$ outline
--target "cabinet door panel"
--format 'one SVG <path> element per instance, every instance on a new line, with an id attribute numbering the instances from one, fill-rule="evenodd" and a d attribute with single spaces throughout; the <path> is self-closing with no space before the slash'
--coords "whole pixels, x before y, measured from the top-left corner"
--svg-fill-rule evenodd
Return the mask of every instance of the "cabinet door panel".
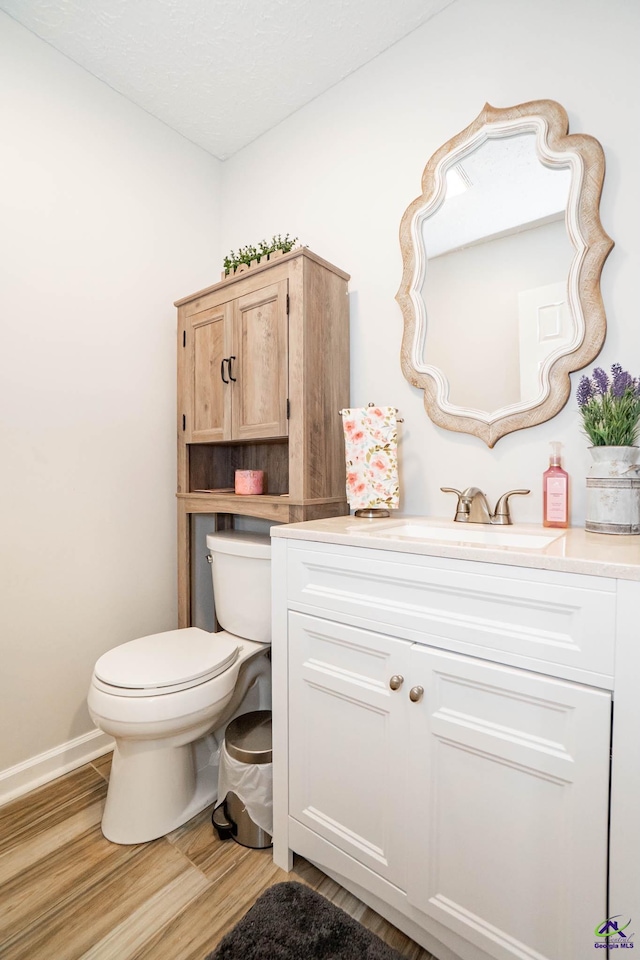
<path id="1" fill-rule="evenodd" d="M 389 681 L 393 674 L 404 674 L 410 643 L 296 613 L 289 613 L 289 694 L 290 702 L 289 767 L 290 815 L 394 884 L 403 887 L 406 865 L 402 808 L 407 786 L 406 683 L 398 690 L 390 690 Z"/>
<path id="2" fill-rule="evenodd" d="M 525 957 L 581 960 L 593 950 L 593 929 L 606 914 L 607 828 L 611 699 L 605 692 L 498 665 L 416 646 L 411 681 L 426 688 L 423 700 L 409 709 L 410 739 L 414 778 L 410 785 L 411 820 L 419 829 L 415 847 L 424 851 L 411 870 L 408 883 L 408 900 L 416 907 L 501 960 Z"/>
<path id="3" fill-rule="evenodd" d="M 233 439 L 246 439 L 287 436 L 288 358 L 287 295 L 288 281 L 284 280 L 238 299 L 234 305 L 233 376 L 237 379 L 233 386 Z"/>
<path id="4" fill-rule="evenodd" d="M 231 402 L 230 383 L 225 384 L 221 375 L 221 362 L 230 355 L 230 332 L 231 312 L 228 303 L 219 307 L 204 311 L 192 317 L 190 334 L 188 340 L 189 354 L 188 363 L 190 387 L 189 396 L 191 409 L 187 411 L 187 442 L 210 442 L 229 438 L 231 427 Z"/>

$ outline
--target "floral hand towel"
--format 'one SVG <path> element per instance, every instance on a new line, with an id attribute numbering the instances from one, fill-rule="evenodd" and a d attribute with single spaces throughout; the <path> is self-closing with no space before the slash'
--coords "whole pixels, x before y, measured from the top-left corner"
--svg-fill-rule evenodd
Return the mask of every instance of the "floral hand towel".
<path id="1" fill-rule="evenodd" d="M 397 419 L 395 407 L 367 407 L 341 410 L 345 437 L 346 469 L 346 495 L 352 509 L 363 509 L 383 506 L 393 509 L 399 508 L 398 462 L 397 453 Z"/>

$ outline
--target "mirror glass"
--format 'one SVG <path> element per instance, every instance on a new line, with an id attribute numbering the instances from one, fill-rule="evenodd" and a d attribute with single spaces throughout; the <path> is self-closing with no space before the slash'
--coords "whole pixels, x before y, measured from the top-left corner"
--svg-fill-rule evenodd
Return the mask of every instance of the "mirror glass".
<path id="1" fill-rule="evenodd" d="M 444 427 L 480 434 L 491 446 L 503 434 L 549 417 L 552 406 L 566 402 L 569 370 L 597 328 L 600 348 L 604 335 L 604 312 L 599 325 L 593 311 L 584 310 L 583 260 L 598 238 L 585 222 L 585 143 L 568 144 L 572 139 L 587 141 L 588 153 L 602 152 L 596 140 L 566 136 L 566 115 L 559 105 L 543 101 L 506 110 L 487 107 L 471 127 L 443 147 L 428 163 L 423 180 L 423 195 L 408 208 L 401 229 L 405 270 L 398 299 L 406 316 L 402 366 L 411 382 L 424 387 L 427 410 Z M 554 369 L 560 364 L 566 385 L 563 395 L 554 390 Z M 595 284 L 611 242 L 599 225 L 596 206 L 596 226 L 607 250 L 601 257 Z M 564 138 L 556 129 L 554 142 L 548 142 L 551 126 L 564 123 Z"/>
<path id="2" fill-rule="evenodd" d="M 548 168 L 538 159 L 533 132 L 495 140 L 488 139 L 447 170 L 445 194 L 439 207 L 422 220 L 421 231 L 426 257 L 426 271 L 420 290 L 425 306 L 427 321 L 423 360 L 445 371 L 449 385 L 450 404 L 491 411 L 525 401 L 535 401 L 543 388 L 539 373 L 545 361 L 555 350 L 572 348 L 575 331 L 567 301 L 567 279 L 574 252 L 564 225 L 570 182 L 570 166 Z"/>

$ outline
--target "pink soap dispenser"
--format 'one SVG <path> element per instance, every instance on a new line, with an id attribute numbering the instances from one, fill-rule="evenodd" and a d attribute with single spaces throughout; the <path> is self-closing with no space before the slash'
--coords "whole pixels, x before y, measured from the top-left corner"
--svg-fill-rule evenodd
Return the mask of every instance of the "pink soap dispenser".
<path id="1" fill-rule="evenodd" d="M 560 442 L 551 442 L 552 450 L 549 463 L 549 467 L 543 474 L 543 527 L 564 528 L 568 527 L 569 509 L 569 477 L 566 471 L 562 468 L 560 450 L 561 446 Z"/>

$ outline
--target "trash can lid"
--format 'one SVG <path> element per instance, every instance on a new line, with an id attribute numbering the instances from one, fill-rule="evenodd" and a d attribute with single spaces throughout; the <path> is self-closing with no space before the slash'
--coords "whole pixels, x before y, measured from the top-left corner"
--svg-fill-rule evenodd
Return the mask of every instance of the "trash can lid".
<path id="1" fill-rule="evenodd" d="M 268 710 L 251 712 L 237 717 L 227 725 L 225 736 L 225 744 L 228 754 L 234 759 L 241 762 L 255 764 L 266 764 L 272 762 L 272 713 Z"/>

